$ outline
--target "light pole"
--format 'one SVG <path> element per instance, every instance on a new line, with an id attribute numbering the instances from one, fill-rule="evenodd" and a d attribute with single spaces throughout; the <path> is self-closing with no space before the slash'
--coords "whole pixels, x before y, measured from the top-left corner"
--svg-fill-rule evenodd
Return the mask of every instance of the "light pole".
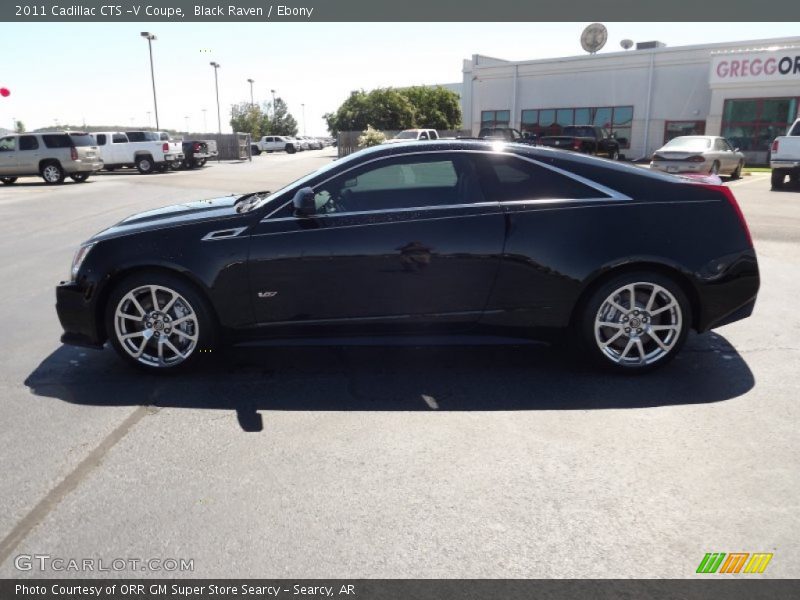
<path id="1" fill-rule="evenodd" d="M 254 107 L 254 102 L 253 87 L 254 81 L 251 77 L 246 80 L 249 82 L 250 86 L 251 103 L 251 107 Z"/>
<path id="2" fill-rule="evenodd" d="M 159 128 L 159 124 L 157 107 L 156 90 L 154 75 L 153 57 L 152 50 L 152 42 L 158 38 L 149 32 L 141 32 L 140 35 L 148 40 L 149 54 L 150 58 L 151 74 L 152 85 L 153 91 L 154 107 L 156 127 L 157 131 Z"/>
<path id="3" fill-rule="evenodd" d="M 203 132 L 207 134 L 207 118 L 206 120 L 207 113 L 207 109 L 203 108 L 202 110 L 203 116 Z"/>
<path id="4" fill-rule="evenodd" d="M 305 137 L 306 133 L 306 129 L 305 108 L 305 104 L 301 103 L 302 112 L 303 130 L 303 134 Z"/>
<path id="5" fill-rule="evenodd" d="M 275 107 L 276 95 L 276 91 L 275 89 L 271 89 L 272 99 L 273 117 L 274 119 L 275 113 Z"/>
<path id="6" fill-rule="evenodd" d="M 215 82 L 216 97 L 218 118 L 218 133 L 221 134 L 221 120 L 219 100 L 218 83 L 218 77 L 217 73 L 220 66 L 218 62 L 211 61 L 209 64 L 214 68 Z"/>

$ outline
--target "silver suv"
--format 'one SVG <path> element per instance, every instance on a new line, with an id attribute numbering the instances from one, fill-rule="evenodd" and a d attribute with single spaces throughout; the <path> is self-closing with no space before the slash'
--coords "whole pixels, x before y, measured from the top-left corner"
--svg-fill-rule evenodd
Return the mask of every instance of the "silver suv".
<path id="1" fill-rule="evenodd" d="M 0 181 L 7 185 L 15 183 L 20 176 L 41 176 L 47 184 L 61 184 L 67 175 L 77 183 L 85 182 L 90 174 L 102 169 L 103 165 L 95 140 L 90 134 L 81 132 L 45 132 L 17 134 L 0 137 Z"/>

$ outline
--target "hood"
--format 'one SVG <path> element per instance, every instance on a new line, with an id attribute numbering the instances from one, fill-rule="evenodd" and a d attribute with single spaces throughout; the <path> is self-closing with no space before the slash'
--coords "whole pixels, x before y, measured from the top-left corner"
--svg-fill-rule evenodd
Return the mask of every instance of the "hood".
<path id="1" fill-rule="evenodd" d="M 239 195 L 232 195 L 223 197 L 177 204 L 135 214 L 126 218 L 115 225 L 95 235 L 91 241 L 97 241 L 144 231 L 174 227 L 205 221 L 244 217 L 235 211 L 234 205 Z"/>

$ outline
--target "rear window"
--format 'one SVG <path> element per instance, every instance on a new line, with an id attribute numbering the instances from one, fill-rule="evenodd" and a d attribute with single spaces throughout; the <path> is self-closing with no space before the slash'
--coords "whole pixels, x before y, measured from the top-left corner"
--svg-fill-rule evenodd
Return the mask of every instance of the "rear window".
<path id="1" fill-rule="evenodd" d="M 106 145 L 107 141 L 107 137 L 106 134 L 96 134 L 95 139 L 96 137 L 97 144 L 100 146 Z"/>
<path id="2" fill-rule="evenodd" d="M 487 195 L 494 201 L 502 202 L 507 201 L 545 199 L 576 199 L 605 197 L 606 195 L 593 188 L 564 175 L 512 156 L 487 156 L 487 172 L 484 178 Z"/>
<path id="3" fill-rule="evenodd" d="M 711 145 L 711 138 L 693 137 L 679 137 L 673 139 L 666 144 L 663 149 L 700 152 L 710 149 Z"/>
<path id="4" fill-rule="evenodd" d="M 156 141 L 159 141 L 159 134 L 152 132 L 134 131 L 125 132 L 128 138 L 131 142 Z"/>
<path id="5" fill-rule="evenodd" d="M 794 126 L 789 134 L 791 136 L 800 136 L 800 121 L 798 121 Z"/>
<path id="6" fill-rule="evenodd" d="M 71 140 L 73 145 L 76 147 L 95 146 L 96 142 L 92 135 L 85 133 L 70 133 L 69 136 Z"/>
<path id="7" fill-rule="evenodd" d="M 582 137 L 596 137 L 595 130 L 591 127 L 574 127 L 568 126 L 563 128 L 563 135 L 567 136 Z"/>

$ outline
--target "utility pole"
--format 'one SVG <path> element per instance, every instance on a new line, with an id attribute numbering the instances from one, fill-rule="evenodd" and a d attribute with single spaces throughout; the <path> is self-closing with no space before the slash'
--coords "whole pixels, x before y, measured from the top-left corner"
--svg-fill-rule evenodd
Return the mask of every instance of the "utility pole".
<path id="1" fill-rule="evenodd" d="M 215 82 L 216 97 L 218 118 L 218 133 L 221 134 L 221 119 L 219 99 L 218 84 L 218 69 L 220 68 L 220 64 L 216 62 L 212 61 L 209 64 L 214 68 Z"/>
<path id="2" fill-rule="evenodd" d="M 301 103 L 302 112 L 303 130 L 303 134 L 305 137 L 306 133 L 306 127 L 305 108 L 305 104 Z"/>
<path id="3" fill-rule="evenodd" d="M 249 82 L 250 86 L 251 103 L 251 107 L 254 107 L 254 102 L 253 87 L 254 81 L 251 77 L 246 80 Z"/>
<path id="4" fill-rule="evenodd" d="M 149 32 L 141 32 L 140 35 L 148 40 L 151 71 L 151 77 L 153 93 L 156 128 L 158 131 L 159 127 L 159 123 L 157 107 L 156 89 L 154 75 L 153 57 L 152 48 L 152 42 L 158 38 Z"/>

